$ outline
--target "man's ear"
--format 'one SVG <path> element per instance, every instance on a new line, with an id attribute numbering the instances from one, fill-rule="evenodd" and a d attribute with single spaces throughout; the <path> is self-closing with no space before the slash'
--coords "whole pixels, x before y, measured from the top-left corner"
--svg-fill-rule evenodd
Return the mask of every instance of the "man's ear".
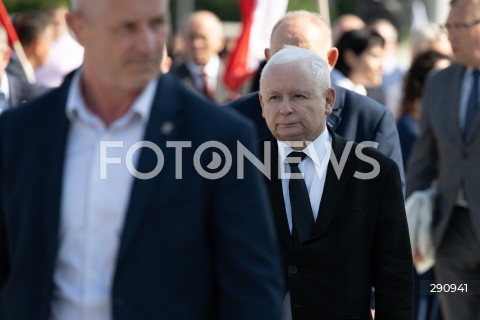
<path id="1" fill-rule="evenodd" d="M 262 95 L 259 93 L 259 97 L 260 103 L 262 110 L 262 117 L 265 118 L 264 113 L 264 104 Z"/>
<path id="2" fill-rule="evenodd" d="M 338 59 L 339 53 L 338 49 L 335 47 L 333 47 L 328 51 L 327 56 L 327 61 L 330 67 L 330 70 L 334 69 L 334 67 Z"/>
<path id="3" fill-rule="evenodd" d="M 328 115 L 332 113 L 336 97 L 336 92 L 334 88 L 331 87 L 327 89 L 326 100 L 325 110 L 325 114 Z"/>
<path id="4" fill-rule="evenodd" d="M 66 19 L 67 23 L 73 34 L 75 38 L 82 46 L 84 45 L 85 37 L 84 31 L 86 23 L 84 17 L 77 11 L 72 11 L 68 13 L 67 12 Z"/>
<path id="5" fill-rule="evenodd" d="M 270 58 L 270 50 L 269 48 L 265 48 L 264 51 L 265 59 L 268 61 Z"/>

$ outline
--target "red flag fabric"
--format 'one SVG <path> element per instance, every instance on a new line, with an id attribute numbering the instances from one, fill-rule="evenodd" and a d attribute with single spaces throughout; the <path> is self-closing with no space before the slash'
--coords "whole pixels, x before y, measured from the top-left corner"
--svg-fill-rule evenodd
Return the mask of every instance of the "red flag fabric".
<path id="1" fill-rule="evenodd" d="M 242 19 L 242 30 L 235 48 L 231 54 L 228 61 L 224 78 L 224 82 L 227 87 L 233 90 L 237 89 L 248 79 L 255 73 L 260 63 L 264 58 L 264 49 L 269 47 L 269 41 L 271 32 L 276 22 L 285 14 L 288 4 L 288 0 L 239 0 L 240 11 Z"/>
<path id="2" fill-rule="evenodd" d="M 9 42 L 9 44 L 13 47 L 14 44 L 19 41 L 18 36 L 14 28 L 8 13 L 4 4 L 2 0 L 0 0 L 0 23 L 2 24 L 6 31 L 8 36 Z"/>

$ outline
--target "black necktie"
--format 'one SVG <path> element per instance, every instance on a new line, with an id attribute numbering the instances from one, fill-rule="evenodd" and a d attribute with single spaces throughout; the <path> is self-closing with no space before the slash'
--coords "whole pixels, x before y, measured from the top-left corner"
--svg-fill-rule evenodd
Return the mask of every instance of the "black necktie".
<path id="1" fill-rule="evenodd" d="M 473 122 L 475 116 L 477 112 L 479 103 L 479 88 L 480 70 L 477 69 L 473 71 L 472 76 L 473 76 L 472 87 L 467 105 L 467 108 L 465 118 L 462 135 L 464 141 L 466 141 L 467 136 Z"/>
<path id="2" fill-rule="evenodd" d="M 309 238 L 314 222 L 312 210 L 308 190 L 304 180 L 299 169 L 298 164 L 307 156 L 302 152 L 292 152 L 287 157 L 287 163 L 289 163 L 291 169 L 291 173 L 300 176 L 289 179 L 289 190 L 291 207 L 294 233 L 297 235 L 300 242 L 303 242 Z"/>

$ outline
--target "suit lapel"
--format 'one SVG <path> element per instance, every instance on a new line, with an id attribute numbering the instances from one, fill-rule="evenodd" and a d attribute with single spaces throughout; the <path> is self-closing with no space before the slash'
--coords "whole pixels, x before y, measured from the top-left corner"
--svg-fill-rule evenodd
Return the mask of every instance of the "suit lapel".
<path id="1" fill-rule="evenodd" d="M 42 141 L 48 142 L 40 147 L 44 150 L 39 150 L 38 155 L 41 160 L 37 161 L 41 166 L 38 170 L 41 176 L 40 181 L 41 198 L 43 205 L 39 210 L 43 210 L 42 216 L 45 217 L 44 222 L 44 227 L 47 245 L 48 256 L 46 258 L 52 270 L 53 270 L 58 247 L 59 224 L 61 207 L 61 200 L 63 180 L 63 171 L 65 159 L 66 144 L 69 126 L 69 122 L 65 113 L 65 109 L 70 83 L 68 79 L 59 89 L 58 95 L 53 96 L 52 101 L 49 101 L 49 110 L 41 121 L 42 127 L 40 131 L 42 135 Z"/>
<path id="2" fill-rule="evenodd" d="M 265 140 L 264 143 L 271 143 L 271 148 L 270 150 L 271 154 L 270 179 L 266 178 L 265 179 L 267 186 L 275 223 L 280 236 L 292 253 L 294 250 L 293 242 L 291 236 L 287 218 L 284 199 L 281 179 L 279 179 L 278 154 L 278 147 L 277 142 L 273 137 L 268 140 Z M 263 145 L 260 148 L 260 152 L 263 159 L 265 159 Z"/>
<path id="3" fill-rule="evenodd" d="M 348 158 L 345 165 L 345 166 L 338 179 L 330 160 L 327 170 L 325 184 L 319 209 L 318 216 L 311 235 L 311 239 L 320 237 L 328 228 L 337 212 L 337 209 L 339 205 L 344 198 L 343 195 L 348 182 L 354 174 L 354 170 Z M 347 141 L 337 135 L 329 128 L 329 131 L 332 136 L 332 152 L 335 154 L 337 161 L 340 161 L 344 150 L 346 146 Z M 353 148 L 350 153 L 354 151 Z"/>
<path id="4" fill-rule="evenodd" d="M 460 123 L 459 119 L 460 115 L 459 109 L 461 104 L 461 90 L 463 81 L 462 80 L 464 73 L 466 69 L 460 66 L 458 68 L 452 69 L 452 73 L 451 77 L 452 81 L 451 83 L 457 84 L 453 86 L 451 94 L 447 94 L 447 99 L 451 99 L 444 104 L 447 106 L 455 106 L 448 109 L 448 119 L 455 119 L 455 121 L 447 120 L 450 124 L 454 126 L 454 136 L 456 136 L 459 144 L 463 144 L 462 134 L 462 130 L 460 127 Z"/>
<path id="5" fill-rule="evenodd" d="M 179 102 L 183 100 L 177 96 L 181 92 L 169 75 L 162 75 L 158 82 L 158 85 L 145 135 L 144 140 L 151 142 L 160 148 L 165 158 L 164 163 L 175 163 L 174 153 L 170 152 L 172 148 L 169 149 L 165 148 L 167 141 L 174 141 L 181 125 L 181 119 L 177 113 L 181 106 Z M 135 178 L 132 189 L 121 239 L 117 265 L 121 265 L 125 258 L 134 236 L 141 222 L 147 207 L 154 194 L 159 195 L 164 188 L 168 188 L 166 179 L 162 179 L 163 174 L 160 172 L 155 178 L 143 180 Z M 140 151 L 138 166 L 138 172 L 151 172 L 156 165 L 158 160 L 156 156 L 153 152 L 144 152 L 145 148 Z"/>

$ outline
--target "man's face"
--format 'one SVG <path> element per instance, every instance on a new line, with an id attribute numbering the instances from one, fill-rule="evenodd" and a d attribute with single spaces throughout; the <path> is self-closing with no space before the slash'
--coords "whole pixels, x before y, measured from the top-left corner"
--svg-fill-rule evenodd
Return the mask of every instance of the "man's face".
<path id="1" fill-rule="evenodd" d="M 39 44 L 38 44 L 36 53 L 38 61 L 38 65 L 36 66 L 37 68 L 43 65 L 45 62 L 48 56 L 52 42 L 54 38 L 54 29 L 53 25 L 49 25 L 41 36 L 39 40 Z"/>
<path id="2" fill-rule="evenodd" d="M 348 77 L 355 83 L 368 87 L 376 87 L 382 85 L 382 70 L 384 54 L 384 48 L 378 45 L 366 49 L 362 54 L 356 55 L 351 49 L 349 53 L 350 54 L 349 59 L 351 68 L 351 72 Z"/>
<path id="3" fill-rule="evenodd" d="M 190 58 L 194 62 L 198 65 L 205 66 L 213 56 L 215 56 L 224 48 L 224 38 L 217 24 L 210 15 L 203 14 L 199 14 L 192 17 L 186 27 L 184 36 L 186 48 Z"/>
<path id="4" fill-rule="evenodd" d="M 280 141 L 313 141 L 324 131 L 326 124 L 326 117 L 331 113 L 333 104 L 335 99 L 335 93 L 333 89 L 328 89 L 323 85 L 319 84 L 313 77 L 310 70 L 302 63 L 295 63 L 278 66 L 274 66 L 263 75 L 260 98 L 263 114 L 269 128 L 275 138 Z"/>
<path id="5" fill-rule="evenodd" d="M 477 67 L 480 63 L 480 23 L 473 23 L 480 18 L 476 4 L 462 2 L 452 6 L 451 10 L 447 19 L 446 25 L 448 30 L 449 38 L 455 58 L 460 63 L 470 67 Z"/>
<path id="6" fill-rule="evenodd" d="M 75 13 L 76 18 L 72 18 L 74 30 L 80 42 L 85 48 L 84 70 L 87 77 L 86 84 L 90 80 L 100 81 L 103 85 L 122 92 L 138 92 L 150 81 L 159 74 L 159 66 L 162 59 L 164 44 L 168 34 L 168 18 L 166 0 L 100 0 L 79 7 L 79 12 Z"/>

